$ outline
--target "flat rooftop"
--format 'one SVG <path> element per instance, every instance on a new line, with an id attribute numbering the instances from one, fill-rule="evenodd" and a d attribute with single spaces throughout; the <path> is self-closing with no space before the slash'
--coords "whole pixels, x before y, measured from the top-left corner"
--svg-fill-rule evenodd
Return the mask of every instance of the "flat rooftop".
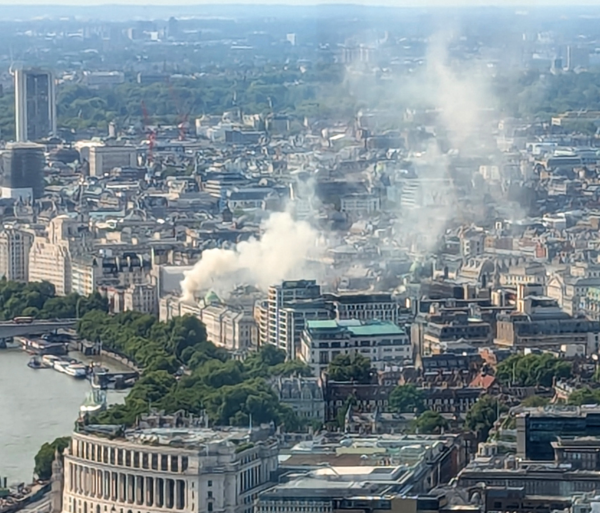
<path id="1" fill-rule="evenodd" d="M 104 436 L 142 445 L 181 447 L 193 449 L 205 447 L 214 444 L 227 444 L 238 445 L 250 442 L 248 428 L 225 428 L 216 430 L 199 427 L 187 427 L 139 428 L 120 431 L 120 426 L 102 425 L 89 425 L 81 433 L 85 435 L 98 436 Z"/>
<path id="2" fill-rule="evenodd" d="M 142 444 L 177 445 L 202 446 L 207 444 L 225 442 L 239 442 L 248 439 L 248 429 L 232 429 L 216 430 L 201 428 L 149 428 L 138 430 L 125 432 L 125 437 L 128 441 Z"/>
<path id="3" fill-rule="evenodd" d="M 385 321 L 375 321 L 363 322 L 356 319 L 349 319 L 347 320 L 310 320 L 306 323 L 308 330 L 327 330 L 346 329 L 355 336 L 373 336 L 380 335 L 401 336 L 406 334 L 404 329 L 391 322 Z"/>
<path id="4" fill-rule="evenodd" d="M 591 405 L 573 406 L 550 406 L 534 408 L 522 408 L 517 411 L 517 415 L 522 416 L 527 415 L 535 417 L 571 417 L 584 416 L 588 414 L 600 414 L 600 405 L 596 404 L 589 404 Z"/>

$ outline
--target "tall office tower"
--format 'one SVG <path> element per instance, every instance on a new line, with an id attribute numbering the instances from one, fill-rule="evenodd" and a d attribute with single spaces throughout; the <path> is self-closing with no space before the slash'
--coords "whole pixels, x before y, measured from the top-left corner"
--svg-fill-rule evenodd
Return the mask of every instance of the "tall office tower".
<path id="1" fill-rule="evenodd" d="M 1 155 L 0 166 L 0 177 L 1 197 L 26 200 L 27 198 L 34 199 L 40 198 L 43 194 L 44 190 L 43 170 L 45 164 L 44 147 L 34 143 L 25 142 L 21 143 L 8 143 Z"/>
<path id="2" fill-rule="evenodd" d="M 280 284 L 269 287 L 268 296 L 262 321 L 258 323 L 260 344 L 272 344 L 286 350 L 290 358 L 295 358 L 296 348 L 294 342 L 294 334 L 299 336 L 298 328 L 294 329 L 292 318 L 296 321 L 303 315 L 289 316 L 294 312 L 288 312 L 289 308 L 297 306 L 299 302 L 319 299 L 321 295 L 321 289 L 315 280 L 298 280 L 296 281 L 284 281 Z M 311 319 L 319 319 L 329 317 L 321 305 L 312 304 L 304 307 L 306 315 Z"/>
<path id="3" fill-rule="evenodd" d="M 15 71 L 15 101 L 16 123 L 16 142 L 37 141 L 50 136 L 56 135 L 57 131 L 56 120 L 56 105 L 54 76 L 51 71 L 37 69 L 22 69 Z"/>

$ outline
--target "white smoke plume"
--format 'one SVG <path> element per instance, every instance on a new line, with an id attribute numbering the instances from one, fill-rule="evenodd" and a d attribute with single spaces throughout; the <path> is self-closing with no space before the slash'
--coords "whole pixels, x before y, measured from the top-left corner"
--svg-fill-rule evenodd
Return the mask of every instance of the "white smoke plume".
<path id="1" fill-rule="evenodd" d="M 192 301 L 198 293 L 211 289 L 218 294 L 226 296 L 238 285 L 243 283 L 254 285 L 263 290 L 283 280 L 304 278 L 307 258 L 316 251 L 318 234 L 307 222 L 294 220 L 288 212 L 272 214 L 261 226 L 262 232 L 260 239 L 252 239 L 238 243 L 234 249 L 211 249 L 203 252 L 201 258 L 187 274 L 181 284 L 183 301 Z"/>
<path id="2" fill-rule="evenodd" d="M 438 34 L 430 39 L 427 53 L 426 66 L 421 80 L 429 85 L 426 90 L 430 96 L 429 103 L 439 110 L 440 124 L 448 133 L 449 139 L 453 147 L 463 153 L 471 153 L 480 141 L 490 136 L 490 119 L 492 110 L 496 102 L 489 83 L 490 73 L 485 63 L 477 59 L 458 62 L 453 62 L 449 53 L 450 38 L 448 34 Z"/>
<path id="3" fill-rule="evenodd" d="M 465 54 L 454 50 L 460 46 L 460 31 L 445 30 L 430 37 L 423 65 L 400 76 L 391 75 L 388 80 L 373 85 L 382 100 L 372 96 L 365 99 L 366 103 L 383 105 L 386 112 L 395 114 L 400 124 L 413 129 L 420 125 L 434 136 L 427 142 L 412 147 L 412 153 L 406 156 L 418 177 L 418 194 L 420 206 L 399 201 L 397 224 L 394 237 L 402 246 L 409 247 L 413 252 L 425 254 L 435 250 L 438 241 L 447 228 L 460 219 L 467 219 L 471 215 L 464 215 L 474 204 L 471 198 L 463 199 L 462 195 L 478 170 L 478 164 L 457 165 L 458 157 L 484 161 L 494 153 L 493 121 L 497 100 L 492 90 L 491 81 L 493 70 L 484 59 L 477 56 L 459 59 L 454 56 Z M 357 95 L 367 89 L 358 82 L 354 88 Z"/>

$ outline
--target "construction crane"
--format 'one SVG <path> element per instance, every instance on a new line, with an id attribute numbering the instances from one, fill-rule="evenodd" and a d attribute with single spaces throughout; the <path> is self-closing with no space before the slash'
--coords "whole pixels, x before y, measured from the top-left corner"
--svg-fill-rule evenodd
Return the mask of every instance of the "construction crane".
<path id="1" fill-rule="evenodd" d="M 148 148 L 146 158 L 147 163 L 150 164 L 153 162 L 153 153 L 156 137 L 156 130 L 151 127 L 149 118 L 146 106 L 142 99 L 141 105 L 143 117 L 144 129 L 148 139 Z"/>
<path id="2" fill-rule="evenodd" d="M 187 132 L 189 126 L 188 119 L 189 115 L 191 112 L 191 107 L 184 113 L 182 109 L 182 105 L 181 98 L 176 92 L 171 82 L 169 82 L 169 92 L 173 101 L 177 111 L 178 123 L 177 127 L 179 132 L 178 139 L 182 141 L 186 140 Z"/>

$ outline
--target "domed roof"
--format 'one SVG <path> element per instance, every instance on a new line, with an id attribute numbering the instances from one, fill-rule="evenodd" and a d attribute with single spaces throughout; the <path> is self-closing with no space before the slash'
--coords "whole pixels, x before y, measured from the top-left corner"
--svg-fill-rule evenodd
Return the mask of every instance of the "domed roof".
<path id="1" fill-rule="evenodd" d="M 421 271 L 422 270 L 422 266 L 421 262 L 417 259 L 412 262 L 409 272 L 412 274 L 414 274 Z"/>
<path id="2" fill-rule="evenodd" d="M 213 290 L 209 290 L 205 296 L 204 298 L 204 302 L 207 306 L 208 305 L 216 303 L 221 303 L 221 301 L 219 297 Z"/>

